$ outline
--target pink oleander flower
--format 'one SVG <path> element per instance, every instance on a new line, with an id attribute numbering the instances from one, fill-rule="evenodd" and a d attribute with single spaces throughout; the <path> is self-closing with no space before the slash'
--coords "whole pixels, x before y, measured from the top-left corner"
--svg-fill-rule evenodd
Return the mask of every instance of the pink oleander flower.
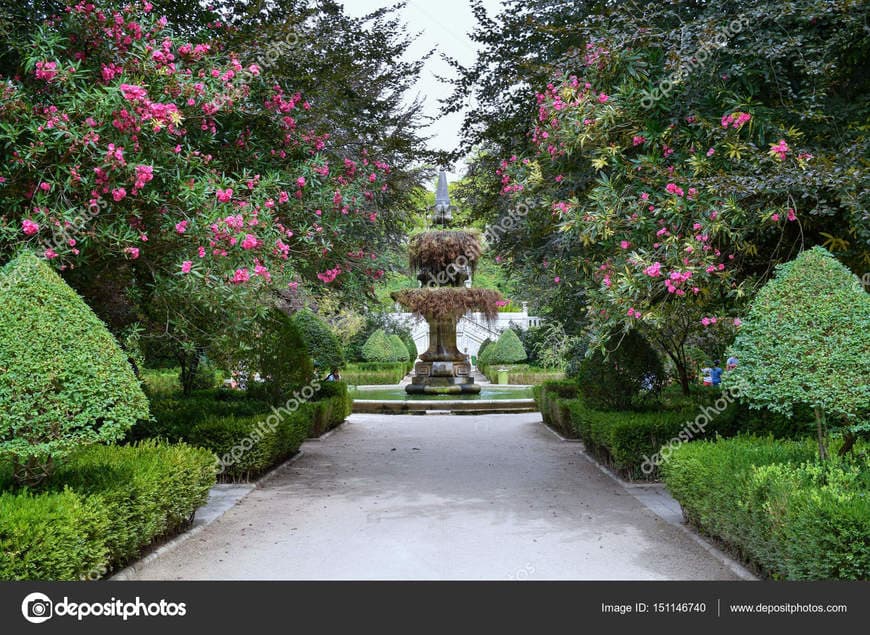
<path id="1" fill-rule="evenodd" d="M 649 194 L 646 192 L 642 192 L 640 195 L 640 199 L 644 201 L 647 201 L 649 198 Z"/>
<path id="2" fill-rule="evenodd" d="M 201 245 L 198 249 L 198 257 L 200 258 L 204 258 L 206 254 L 206 249 L 202 246 Z"/>
<path id="3" fill-rule="evenodd" d="M 598 94 L 598 99 L 599 103 L 606 103 L 609 99 L 610 98 L 607 94 L 603 93 Z"/>
<path id="4" fill-rule="evenodd" d="M 644 271 L 645 274 L 651 277 L 658 277 L 661 273 L 661 262 L 654 262 L 653 264 L 645 268 Z"/>
<path id="5" fill-rule="evenodd" d="M 235 284 L 240 284 L 249 281 L 250 275 L 247 268 L 240 268 L 235 271 L 232 281 Z"/>
<path id="6" fill-rule="evenodd" d="M 778 222 L 780 219 L 780 217 L 778 213 L 774 213 L 771 217 L 771 220 L 775 222 Z"/>
<path id="7" fill-rule="evenodd" d="M 794 209 L 790 207 L 787 211 L 787 220 L 791 222 L 796 221 L 797 219 L 796 213 Z"/>
<path id="8" fill-rule="evenodd" d="M 715 149 L 712 147 L 711 147 L 707 150 L 706 155 L 708 157 L 710 157 L 714 155 L 715 153 Z"/>
<path id="9" fill-rule="evenodd" d="M 44 257 L 49 260 L 53 259 L 58 257 L 58 255 L 53 249 L 49 248 L 44 251 Z"/>
<path id="10" fill-rule="evenodd" d="M 630 242 L 626 240 L 622 240 L 621 242 L 620 240 L 620 247 L 624 250 L 626 250 L 630 248 L 631 244 Z"/>
<path id="11" fill-rule="evenodd" d="M 554 282 L 555 284 L 559 284 L 561 282 L 561 278 L 559 276 L 555 276 L 554 278 Z"/>
<path id="12" fill-rule="evenodd" d="M 186 232 L 187 230 L 188 220 L 184 220 L 179 222 L 175 225 L 175 229 L 178 234 L 182 234 Z"/>
<path id="13" fill-rule="evenodd" d="M 134 260 L 140 257 L 140 249 L 135 247 L 127 247 L 124 251 L 130 258 Z"/>
<path id="14" fill-rule="evenodd" d="M 127 195 L 125 188 L 117 188 L 112 190 L 112 197 L 115 202 L 118 202 L 124 199 Z"/>
<path id="15" fill-rule="evenodd" d="M 40 228 L 38 224 L 32 220 L 26 219 L 22 221 L 22 230 L 25 235 L 31 236 L 39 232 Z"/>
<path id="16" fill-rule="evenodd" d="M 684 193 L 683 189 L 678 186 L 674 183 L 668 183 L 666 186 L 666 191 L 672 194 L 675 194 L 682 197 Z"/>
<path id="17" fill-rule="evenodd" d="M 296 183 L 299 188 L 304 187 L 306 184 L 306 179 L 301 176 L 297 178 Z"/>
<path id="18" fill-rule="evenodd" d="M 121 84 L 119 88 L 124 98 L 128 101 L 143 101 L 147 99 L 147 91 L 140 86 L 127 84 Z"/>
<path id="19" fill-rule="evenodd" d="M 241 244 L 242 248 L 246 250 L 250 250 L 256 248 L 259 244 L 259 242 L 255 235 L 250 234 L 246 234 L 246 235 Z"/>
<path id="20" fill-rule="evenodd" d="M 182 263 L 181 269 L 182 273 L 186 274 L 190 272 L 192 268 L 192 262 L 193 261 L 187 260 Z"/>
<path id="21" fill-rule="evenodd" d="M 53 81 L 58 74 L 57 70 L 58 66 L 56 62 L 48 61 L 40 61 L 36 63 L 35 74 L 35 78 L 49 82 Z"/>
<path id="22" fill-rule="evenodd" d="M 775 156 L 781 161 L 785 159 L 786 155 L 789 151 L 789 147 L 784 139 L 780 139 L 777 144 L 770 144 L 770 149 L 769 153 L 771 156 Z"/>
<path id="23" fill-rule="evenodd" d="M 47 182 L 41 182 L 39 185 L 39 189 L 46 192 L 50 191 L 51 187 L 51 184 Z"/>
<path id="24" fill-rule="evenodd" d="M 216 196 L 218 201 L 224 203 L 232 201 L 233 189 L 227 188 L 229 189 L 216 189 Z"/>
<path id="25" fill-rule="evenodd" d="M 712 323 L 710 318 L 709 318 L 705 316 L 701 320 L 701 324 L 706 327 L 707 326 L 708 326 Z"/>
<path id="26" fill-rule="evenodd" d="M 738 327 L 742 325 L 742 321 L 738 318 L 734 318 L 733 321 L 733 325 L 736 327 Z"/>
<path id="27" fill-rule="evenodd" d="M 636 146 L 641 145 L 646 142 L 646 138 L 641 135 L 634 135 L 632 140 L 633 144 L 633 146 Z"/>

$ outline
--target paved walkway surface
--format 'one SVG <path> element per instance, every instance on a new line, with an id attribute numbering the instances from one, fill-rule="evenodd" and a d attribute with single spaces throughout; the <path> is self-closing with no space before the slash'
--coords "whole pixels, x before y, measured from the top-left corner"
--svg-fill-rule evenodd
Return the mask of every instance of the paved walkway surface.
<path id="1" fill-rule="evenodd" d="M 132 579 L 266 580 L 275 579 L 391 580 L 406 579 L 471 580 L 552 579 L 635 580 L 737 579 L 737 575 L 677 526 L 660 517 L 581 454 L 579 444 L 561 441 L 540 423 L 540 414 L 452 416 L 355 415 L 325 440 L 305 442 L 303 456 L 275 472 L 227 512 L 180 545 L 135 569 Z"/>

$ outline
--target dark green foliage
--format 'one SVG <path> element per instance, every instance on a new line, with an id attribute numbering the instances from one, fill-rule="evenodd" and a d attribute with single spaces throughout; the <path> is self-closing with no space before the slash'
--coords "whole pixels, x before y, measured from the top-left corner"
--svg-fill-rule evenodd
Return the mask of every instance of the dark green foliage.
<path id="1" fill-rule="evenodd" d="M 662 408 L 656 411 L 643 412 L 631 411 L 603 411 L 592 408 L 585 404 L 583 399 L 570 400 L 567 406 L 573 427 L 588 449 L 600 460 L 629 479 L 650 479 L 657 475 L 660 464 L 668 459 L 671 451 L 668 446 L 710 437 L 715 435 L 730 436 L 737 432 L 739 424 L 737 419 L 738 407 L 724 400 L 712 405 L 695 404 L 675 409 Z"/>
<path id="2" fill-rule="evenodd" d="M 622 410 L 630 410 L 641 396 L 655 398 L 661 389 L 665 376 L 661 362 L 656 352 L 640 334 L 633 330 L 622 336 L 618 335 L 610 339 L 609 346 L 617 347 L 606 354 L 596 349 L 580 366 L 579 381 L 584 399 L 590 406 L 601 409 Z"/>
<path id="3" fill-rule="evenodd" d="M 493 344 L 493 340 L 487 337 L 480 345 L 477 354 L 478 364 L 481 364 L 484 357 L 484 353 L 488 347 L 489 347 Z"/>
<path id="4" fill-rule="evenodd" d="M 417 358 L 419 354 L 415 343 L 409 331 L 406 330 L 398 334 L 409 353 L 409 361 L 413 363 Z"/>
<path id="5" fill-rule="evenodd" d="M 662 469 L 666 484 L 682 506 L 687 519 L 702 531 L 726 542 L 742 557 L 772 577 L 797 580 L 866 579 L 870 576 L 870 544 L 866 539 L 870 526 L 870 466 L 865 459 L 820 463 L 814 460 L 815 450 L 811 441 L 786 442 L 769 439 L 738 437 L 733 439 L 686 444 L 675 451 Z"/>
<path id="6" fill-rule="evenodd" d="M 320 369 L 328 370 L 342 368 L 345 362 L 344 355 L 340 342 L 325 322 L 311 310 L 306 308 L 295 313 L 292 318 L 304 341 L 309 355 Z"/>
<path id="7" fill-rule="evenodd" d="M 388 336 L 391 347 L 396 360 L 406 362 L 410 360 L 410 354 L 402 339 L 399 335 L 393 334 Z"/>
<path id="8" fill-rule="evenodd" d="M 561 435 L 567 438 L 577 438 L 577 432 L 573 425 L 569 407 L 572 400 L 577 398 L 579 391 L 579 385 L 574 381 L 548 381 L 533 388 L 533 392 L 538 408 L 541 412 L 544 423 L 558 431 Z"/>
<path id="9" fill-rule="evenodd" d="M 524 361 L 527 357 L 526 351 L 523 347 L 522 343 L 514 330 L 510 329 L 506 329 L 492 346 L 487 348 L 485 359 L 484 363 L 488 365 L 503 364 L 512 364 Z"/>
<path id="10" fill-rule="evenodd" d="M 323 382 L 315 395 L 313 405 L 315 407 L 314 420 L 310 433 L 310 437 L 318 437 L 344 422 L 350 414 L 352 409 L 352 399 L 349 394 L 348 384 L 343 381 L 337 382 Z"/>
<path id="11" fill-rule="evenodd" d="M 314 374 L 313 364 L 301 334 L 291 317 L 279 310 L 273 308 L 261 322 L 261 337 L 256 341 L 254 359 L 256 367 L 265 381 L 261 384 L 250 382 L 249 390 L 261 393 L 266 400 L 277 405 L 285 402 L 293 392 L 310 382 Z"/>
<path id="12" fill-rule="evenodd" d="M 100 441 L 109 442 L 120 439 L 135 421 L 148 416 L 147 401 L 123 351 L 104 325 L 84 302 L 46 263 L 26 251 L 0 269 L 0 456 L 12 459 L 17 465 L 17 477 L 21 482 L 36 483 L 50 473 L 52 460 L 62 457 L 81 445 Z"/>
<path id="13" fill-rule="evenodd" d="M 369 362 L 393 362 L 398 361 L 391 341 L 383 329 L 378 329 L 370 336 L 361 349 L 363 359 Z"/>
<path id="14" fill-rule="evenodd" d="M 283 406 L 272 411 L 251 416 L 222 416 L 210 415 L 192 426 L 185 438 L 190 444 L 208 449 L 219 458 L 219 478 L 223 481 L 250 481 L 295 454 L 302 443 L 308 436 L 314 421 L 315 407 L 310 403 L 291 402 L 289 406 Z"/>
<path id="15" fill-rule="evenodd" d="M 870 407 L 870 295 L 863 290 L 858 279 L 823 248 L 816 247 L 802 253 L 798 258 L 777 268 L 777 275 L 760 290 L 730 352 L 741 360 L 736 369 L 725 376 L 723 385 L 738 389 L 744 399 L 755 405 L 789 416 L 797 404 L 807 406 L 817 410 L 820 456 L 826 457 L 826 426 L 856 425 Z"/>
<path id="16" fill-rule="evenodd" d="M 197 508 L 204 503 L 214 480 L 215 459 L 211 453 L 184 445 L 168 445 L 147 442 L 136 446 L 114 446 L 94 445 L 75 451 L 43 486 L 46 491 L 35 495 L 27 492 L 0 494 L 0 580 L 66 580 L 97 579 L 122 566 L 155 540 L 178 531 L 189 522 Z M 4 474 L 4 486 L 9 487 L 8 474 Z"/>

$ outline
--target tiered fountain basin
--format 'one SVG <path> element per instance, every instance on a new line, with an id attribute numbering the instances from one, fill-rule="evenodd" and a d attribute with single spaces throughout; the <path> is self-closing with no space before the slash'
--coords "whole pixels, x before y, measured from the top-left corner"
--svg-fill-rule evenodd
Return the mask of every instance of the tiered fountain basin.
<path id="1" fill-rule="evenodd" d="M 527 412 L 538 411 L 532 392 L 532 386 L 517 386 L 477 385 L 479 392 L 473 393 L 408 393 L 403 385 L 382 386 L 362 386 L 352 387 L 350 393 L 353 400 L 353 412 L 364 413 L 399 414 L 435 412 L 468 413 Z"/>

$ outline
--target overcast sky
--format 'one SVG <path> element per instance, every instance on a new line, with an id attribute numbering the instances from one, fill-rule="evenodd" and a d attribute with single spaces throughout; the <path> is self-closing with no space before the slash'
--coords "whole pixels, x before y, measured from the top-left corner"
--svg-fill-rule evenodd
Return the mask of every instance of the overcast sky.
<path id="1" fill-rule="evenodd" d="M 418 39 L 408 52 L 410 58 L 419 57 L 433 47 L 457 59 L 464 65 L 470 65 L 476 57 L 476 44 L 467 36 L 476 26 L 469 0 L 407 0 L 407 6 L 400 12 L 412 33 L 420 33 Z M 438 100 L 451 96 L 451 87 L 438 81 L 435 76 L 455 76 L 454 70 L 442 60 L 437 52 L 428 61 L 422 72 L 416 92 L 425 99 L 425 114 L 435 116 L 438 112 Z M 430 145 L 435 149 L 452 149 L 459 143 L 462 113 L 440 119 L 431 125 L 427 132 L 433 136 Z M 374 0 L 345 0 L 344 5 L 347 13 L 354 16 L 361 16 L 384 6 L 390 6 L 396 3 Z M 484 0 L 484 5 L 491 16 L 499 13 L 501 0 Z M 455 181 L 462 166 L 454 166 L 454 170 L 447 177 Z"/>

